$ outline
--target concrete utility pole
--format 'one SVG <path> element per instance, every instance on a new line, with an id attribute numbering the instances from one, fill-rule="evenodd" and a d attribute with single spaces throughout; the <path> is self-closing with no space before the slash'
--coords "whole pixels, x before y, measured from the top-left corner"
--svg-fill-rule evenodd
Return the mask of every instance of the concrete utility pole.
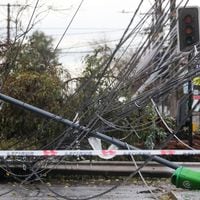
<path id="1" fill-rule="evenodd" d="M 171 115 L 175 118 L 177 113 L 176 114 L 177 108 L 177 103 L 178 95 L 178 91 L 176 91 L 172 92 L 172 93 L 168 99 L 169 110 Z M 176 0 L 170 0 L 170 16 L 169 14 L 170 20 L 170 31 L 174 30 L 173 29 L 176 25 Z M 174 36 L 172 32 L 170 36 L 171 49 L 173 52 L 173 50 L 177 44 L 177 40 L 178 39 L 174 38 Z M 169 73 L 170 73 L 170 76 L 174 73 L 172 69 Z"/>
<path id="2" fill-rule="evenodd" d="M 6 42 L 8 46 L 10 43 L 10 35 L 11 25 L 10 27 L 11 18 L 10 13 L 11 7 L 18 7 L 22 5 L 18 4 L 11 4 L 7 3 L 9 4 L 0 4 L 1 7 L 7 7 L 7 37 Z"/>
<path id="3" fill-rule="evenodd" d="M 170 0 L 170 30 L 172 30 L 176 24 L 176 0 Z"/>
<path id="4" fill-rule="evenodd" d="M 163 13 L 162 6 L 162 1 L 160 0 L 155 0 L 154 8 L 154 12 L 152 18 L 153 25 L 151 29 L 151 36 L 152 34 L 150 41 L 156 41 L 156 39 L 161 35 L 159 34 L 163 32 L 162 22 L 161 18 Z"/>
<path id="5" fill-rule="evenodd" d="M 160 20 L 163 14 L 162 5 L 162 1 L 160 0 L 156 0 L 155 3 L 155 15 L 156 23 L 155 21 L 156 29 L 155 31 L 159 32 L 157 33 L 161 33 L 163 32 L 163 28 L 162 23 L 161 25 L 162 20 Z"/>
<path id="6" fill-rule="evenodd" d="M 155 0 L 155 4 L 154 11 L 155 9 L 154 20 L 155 18 L 154 27 L 155 27 L 153 31 L 154 37 L 158 37 L 160 36 L 160 40 L 162 40 L 162 36 L 161 34 L 164 32 L 163 27 L 163 22 L 162 18 L 163 14 L 163 1 L 161 0 Z M 176 116 L 177 98 L 177 92 L 174 92 L 170 97 L 170 102 L 167 97 L 167 99 L 161 99 L 159 103 L 159 105 L 161 113 L 165 113 L 168 109 L 170 113 L 174 118 Z M 170 0 L 169 17 L 169 27 L 170 31 L 172 31 L 176 24 L 176 0 Z M 176 43 L 176 37 L 175 39 L 172 33 L 170 39 L 171 47 L 172 49 L 175 47 Z M 166 109 L 167 105 L 168 107 L 166 111 Z M 168 72 L 171 73 L 173 72 Z M 157 30 L 157 34 L 156 32 Z M 162 81 L 161 79 L 160 81 Z"/>
<path id="7" fill-rule="evenodd" d="M 8 2 L 7 7 L 7 45 L 11 44 L 10 43 L 10 5 Z"/>

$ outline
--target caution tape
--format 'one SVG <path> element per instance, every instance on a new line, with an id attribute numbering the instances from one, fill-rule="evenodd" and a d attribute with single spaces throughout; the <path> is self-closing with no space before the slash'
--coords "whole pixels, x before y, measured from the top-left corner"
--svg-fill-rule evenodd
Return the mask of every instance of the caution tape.
<path id="1" fill-rule="evenodd" d="M 0 151 L 0 157 L 17 156 L 28 157 L 32 156 L 36 157 L 41 156 L 47 157 L 66 156 L 97 156 L 101 155 L 105 157 L 108 156 L 115 156 L 142 155 L 151 156 L 158 155 L 162 156 L 169 155 L 171 156 L 176 155 L 200 155 L 200 150 L 177 150 L 171 149 L 173 150 L 4 150 Z"/>

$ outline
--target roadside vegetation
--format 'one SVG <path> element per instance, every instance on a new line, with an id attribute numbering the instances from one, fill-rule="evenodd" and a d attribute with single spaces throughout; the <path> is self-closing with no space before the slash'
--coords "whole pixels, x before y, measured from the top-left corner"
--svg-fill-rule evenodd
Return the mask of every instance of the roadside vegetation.
<path id="1" fill-rule="evenodd" d="M 2 81 L 1 91 L 5 94 L 48 111 L 65 117 L 70 120 L 78 120 L 82 125 L 90 123 L 91 115 L 96 121 L 94 128 L 99 128 L 107 123 L 107 129 L 102 131 L 109 135 L 122 139 L 128 143 L 151 149 L 165 139 L 166 133 L 162 127 L 152 105 L 149 105 L 130 115 L 112 123 L 116 123 L 116 128 L 114 132 L 110 122 L 103 121 L 105 117 L 111 120 L 115 120 L 115 114 L 112 110 L 103 114 L 97 113 L 97 109 L 107 106 L 121 106 L 131 98 L 133 85 L 122 89 L 117 94 L 117 98 L 113 97 L 112 105 L 106 105 L 108 98 L 112 98 L 108 94 L 113 88 L 115 82 L 119 79 L 121 71 L 127 60 L 121 60 L 115 59 L 114 63 L 109 69 L 105 69 L 106 62 L 110 59 L 112 52 L 111 48 L 106 45 L 100 45 L 95 48 L 92 53 L 86 56 L 83 63 L 84 71 L 80 77 L 72 78 L 68 71 L 59 63 L 58 56 L 59 50 L 53 51 L 53 39 L 41 32 L 35 31 L 22 45 L 20 42 L 11 44 L 8 50 L 3 54 L 2 58 L 4 62 L 1 67 Z M 73 131 L 66 136 L 64 140 L 57 145 L 56 137 L 60 138 L 67 128 L 63 125 L 42 118 L 36 114 L 22 109 L 10 104 L 2 102 L 0 116 L 0 128 L 1 136 L 0 149 L 28 149 L 32 148 L 36 149 L 41 148 L 66 148 L 77 138 Z M 77 148 L 90 148 L 86 140 L 81 143 L 76 143 Z M 136 130 L 131 127 L 138 127 Z M 74 119 L 75 115 L 78 118 Z"/>

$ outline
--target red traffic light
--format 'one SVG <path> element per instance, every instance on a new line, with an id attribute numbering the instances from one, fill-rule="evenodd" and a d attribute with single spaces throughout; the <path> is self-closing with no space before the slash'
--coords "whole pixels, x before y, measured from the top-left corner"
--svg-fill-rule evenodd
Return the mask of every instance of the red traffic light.
<path id="1" fill-rule="evenodd" d="M 188 24 L 192 23 L 192 16 L 190 15 L 186 15 L 188 16 L 185 16 L 183 20 L 184 22 L 184 23 Z"/>

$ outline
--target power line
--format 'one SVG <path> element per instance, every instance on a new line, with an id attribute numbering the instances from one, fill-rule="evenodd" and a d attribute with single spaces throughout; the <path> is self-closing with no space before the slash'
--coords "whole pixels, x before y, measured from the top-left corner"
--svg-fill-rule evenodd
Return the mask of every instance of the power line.
<path id="1" fill-rule="evenodd" d="M 66 34 L 69 28 L 77 14 L 82 5 L 84 1 L 85 0 L 81 0 L 81 1 L 77 9 L 71 19 L 65 30 L 62 35 L 55 48 L 54 49 L 55 52 Z"/>
<path id="2" fill-rule="evenodd" d="M 60 52 L 60 54 L 80 54 L 93 53 L 93 51 L 64 51 Z"/>
<path id="3" fill-rule="evenodd" d="M 120 30 L 115 31 L 117 30 L 103 31 L 88 32 L 70 32 L 68 33 L 69 37 L 71 35 L 86 35 L 99 34 L 103 34 L 117 32 L 121 32 L 125 30 L 122 29 Z M 50 34 L 53 35 L 62 35 L 60 34 Z"/>

